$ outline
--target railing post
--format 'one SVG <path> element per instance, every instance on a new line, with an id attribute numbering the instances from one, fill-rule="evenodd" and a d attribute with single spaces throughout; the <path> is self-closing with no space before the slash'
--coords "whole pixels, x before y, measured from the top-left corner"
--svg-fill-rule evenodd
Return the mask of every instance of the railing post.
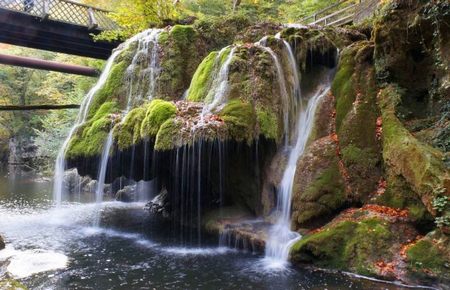
<path id="1" fill-rule="evenodd" d="M 50 15 L 49 10 L 50 12 L 50 5 L 49 0 L 43 0 L 42 14 L 41 15 L 42 20 L 46 20 L 48 19 Z"/>
<path id="2" fill-rule="evenodd" d="M 88 26 L 89 30 L 97 29 L 98 28 L 98 24 L 95 18 L 94 12 L 92 8 L 88 8 L 88 12 L 89 24 Z"/>

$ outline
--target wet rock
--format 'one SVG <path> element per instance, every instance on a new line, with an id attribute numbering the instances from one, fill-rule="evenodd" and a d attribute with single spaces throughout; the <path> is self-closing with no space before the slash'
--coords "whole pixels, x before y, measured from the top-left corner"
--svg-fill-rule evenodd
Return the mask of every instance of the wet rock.
<path id="1" fill-rule="evenodd" d="M 256 252 L 263 253 L 265 248 L 265 244 L 271 224 L 262 219 L 257 219 L 246 209 L 239 207 L 225 207 L 208 212 L 202 219 L 203 223 L 203 226 L 208 233 L 214 234 L 220 236 L 220 245 L 252 252 Z"/>
<path id="2" fill-rule="evenodd" d="M 339 170 L 339 160 L 337 156 L 337 146 L 334 140 L 329 136 L 313 142 L 305 152 L 298 162 L 297 167 L 293 190 L 292 221 L 295 229 L 302 227 L 311 227 L 311 225 L 319 225 L 328 219 L 347 203 L 344 182 Z"/>
<path id="3" fill-rule="evenodd" d="M 118 191 L 117 192 L 115 196 L 116 200 L 124 202 L 130 202 L 135 201 L 136 195 L 136 185 L 128 185 L 130 186 L 126 186 L 122 189 Z"/>
<path id="4" fill-rule="evenodd" d="M 349 271 L 365 275 L 382 277 L 387 279 L 408 281 L 404 275 L 406 266 L 401 254 L 403 246 L 415 240 L 418 234 L 417 230 L 407 221 L 407 212 L 379 206 L 368 205 L 360 209 L 352 209 L 345 211 L 325 226 L 310 233 L 305 236 L 291 248 L 291 259 L 297 263 L 311 263 L 317 266 Z"/>
<path id="5" fill-rule="evenodd" d="M 145 207 L 148 210 L 153 214 L 157 214 L 165 218 L 169 218 L 170 214 L 168 210 L 169 203 L 168 198 L 168 193 L 166 189 L 163 189 L 160 193 L 149 202 Z"/>
<path id="6" fill-rule="evenodd" d="M 0 250 L 4 249 L 5 247 L 5 243 L 2 237 L 0 235 Z"/>

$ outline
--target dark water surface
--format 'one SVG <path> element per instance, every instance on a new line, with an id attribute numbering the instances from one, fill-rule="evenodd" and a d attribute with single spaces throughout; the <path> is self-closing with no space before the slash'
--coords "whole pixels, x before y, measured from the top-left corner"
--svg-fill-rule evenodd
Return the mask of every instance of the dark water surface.
<path id="1" fill-rule="evenodd" d="M 173 239 L 172 227 L 157 220 L 143 210 L 144 203 L 127 204 L 116 202 L 105 202 L 100 205 L 89 203 L 73 202 L 65 204 L 59 208 L 53 207 L 51 201 L 51 182 L 36 182 L 29 178 L 9 178 L 2 176 L 0 180 L 0 233 L 7 241 L 7 249 L 0 252 L 0 277 L 10 275 L 14 276 L 31 289 L 237 289 L 412 289 L 396 285 L 367 280 L 337 273 L 331 273 L 293 268 L 286 272 L 274 273 L 263 269 L 262 256 L 219 247 L 216 238 L 203 242 L 202 248 L 182 244 Z M 92 227 L 93 221 L 100 210 L 102 217 L 101 227 Z M 80 196 L 79 200 L 86 200 Z"/>

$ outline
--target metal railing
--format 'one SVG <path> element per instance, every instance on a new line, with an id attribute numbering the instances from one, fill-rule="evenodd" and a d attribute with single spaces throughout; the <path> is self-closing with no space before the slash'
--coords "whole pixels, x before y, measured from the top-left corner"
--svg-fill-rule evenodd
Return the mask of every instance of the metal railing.
<path id="1" fill-rule="evenodd" d="M 116 23 L 108 17 L 110 11 L 70 1 L 71 0 L 0 0 L 0 9 L 4 9 L 12 11 L 19 12 L 38 17 L 44 20 L 48 19 L 52 20 L 86 27 L 90 29 L 109 30 L 115 29 L 118 27 Z"/>
<path id="2" fill-rule="evenodd" d="M 301 23 L 309 25 L 332 26 L 341 26 L 353 22 L 353 18 L 355 14 L 357 6 L 364 0 L 341 0 L 336 3 L 316 12 L 309 16 L 302 19 Z"/>

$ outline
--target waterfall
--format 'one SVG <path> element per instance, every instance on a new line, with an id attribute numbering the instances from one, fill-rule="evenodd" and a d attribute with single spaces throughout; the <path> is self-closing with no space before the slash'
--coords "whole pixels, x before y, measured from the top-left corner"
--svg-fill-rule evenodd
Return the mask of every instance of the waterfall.
<path id="1" fill-rule="evenodd" d="M 127 82 L 128 92 L 127 107 L 122 113 L 123 117 L 121 122 L 124 122 L 126 115 L 130 110 L 134 101 L 136 102 L 142 100 L 144 92 L 145 85 L 148 85 L 147 91 L 148 99 L 152 99 L 154 94 L 156 78 L 160 70 L 158 59 L 159 46 L 158 45 L 158 38 L 162 30 L 160 29 L 150 29 L 138 34 L 138 46 L 131 62 L 126 71 L 127 73 Z M 98 206 L 103 202 L 104 189 L 109 155 L 113 142 L 113 127 L 109 133 L 104 145 L 103 149 L 97 181 L 98 181 L 96 192 L 96 202 Z M 99 226 L 100 218 L 100 214 L 97 214 L 97 217 L 94 222 L 94 226 Z M 134 94 L 133 85 L 136 81 L 136 94 Z M 133 161 L 135 149 L 133 147 L 132 151 Z M 139 67 L 139 73 L 136 71 Z M 150 58 L 150 62 L 146 61 Z M 100 213 L 99 209 L 96 213 Z"/>
<path id="2" fill-rule="evenodd" d="M 99 171 L 98 177 L 97 179 L 98 183 L 95 195 L 96 199 L 96 203 L 98 207 L 103 201 L 103 199 L 105 184 L 107 168 L 109 158 L 109 154 L 113 143 L 113 129 L 109 133 L 107 138 L 104 144 Z M 98 227 L 100 223 L 100 212 L 99 208 L 96 212 L 96 216 L 94 220 L 94 227 Z"/>
<path id="3" fill-rule="evenodd" d="M 283 268 L 286 264 L 288 259 L 290 247 L 302 237 L 297 233 L 291 231 L 291 222 L 290 218 L 291 212 L 291 203 L 293 187 L 298 160 L 303 154 L 314 123 L 314 118 L 316 110 L 320 101 L 329 91 L 329 83 L 327 85 L 319 88 L 313 97 L 309 100 L 305 109 L 300 112 L 297 123 L 296 138 L 294 145 L 289 154 L 288 160 L 278 192 L 277 209 L 279 213 L 277 221 L 272 227 L 269 234 L 269 238 L 266 243 L 266 260 L 270 268 Z"/>
<path id="4" fill-rule="evenodd" d="M 101 75 L 98 81 L 95 86 L 91 89 L 81 103 L 80 110 L 75 123 L 71 129 L 60 150 L 57 157 L 55 165 L 55 171 L 53 187 L 53 196 L 54 202 L 59 206 L 65 197 L 64 181 L 65 161 L 65 154 L 70 141 L 77 128 L 86 120 L 87 114 L 89 110 L 90 105 L 94 95 L 103 87 L 107 79 L 115 61 L 118 55 L 129 46 L 129 42 L 126 42 L 114 51 L 110 58 L 109 58 Z"/>
<path id="5" fill-rule="evenodd" d="M 228 92 L 228 82 L 229 70 L 230 66 L 236 47 L 232 47 L 225 61 L 220 67 L 220 69 L 217 74 L 214 78 L 211 89 L 205 99 L 207 101 L 211 100 L 209 104 L 205 105 L 202 111 L 202 117 L 211 112 L 215 108 L 223 103 Z M 229 47 L 226 47 L 220 51 L 216 58 L 216 63 L 219 63 L 222 59 L 223 55 L 228 51 Z"/>
<path id="6" fill-rule="evenodd" d="M 160 71 L 158 54 L 159 50 L 158 40 L 160 33 L 164 30 L 160 29 L 150 29 L 141 33 L 141 38 L 138 39 L 138 45 L 137 50 L 131 62 L 126 71 L 126 77 L 128 88 L 128 98 L 126 111 L 128 112 L 135 103 L 144 99 L 144 92 L 147 88 L 147 99 L 149 100 L 153 98 L 156 85 L 156 79 Z"/>
<path id="7" fill-rule="evenodd" d="M 58 154 L 55 166 L 55 171 L 53 187 L 53 199 L 58 207 L 65 198 L 64 176 L 64 172 L 66 168 L 65 154 L 71 139 L 78 127 L 86 121 L 91 103 L 97 93 L 105 84 L 108 78 L 118 56 L 124 51 L 129 48 L 132 43 L 138 41 L 138 50 L 133 59 L 131 66 L 135 66 L 147 57 L 142 57 L 144 51 L 148 50 L 150 43 L 153 43 L 148 73 L 149 80 L 148 87 L 148 97 L 151 98 L 154 92 L 156 79 L 159 69 L 156 69 L 158 65 L 158 59 L 157 55 L 158 51 L 157 40 L 159 35 L 162 30 L 158 29 L 149 29 L 132 37 L 115 49 L 108 60 L 98 81 L 94 87 L 90 90 L 81 103 L 80 110 L 74 125 L 71 129 Z M 128 106 L 132 95 L 132 86 L 130 86 L 126 112 L 129 108 Z M 129 81 L 134 80 L 134 76 L 128 79 Z"/>

